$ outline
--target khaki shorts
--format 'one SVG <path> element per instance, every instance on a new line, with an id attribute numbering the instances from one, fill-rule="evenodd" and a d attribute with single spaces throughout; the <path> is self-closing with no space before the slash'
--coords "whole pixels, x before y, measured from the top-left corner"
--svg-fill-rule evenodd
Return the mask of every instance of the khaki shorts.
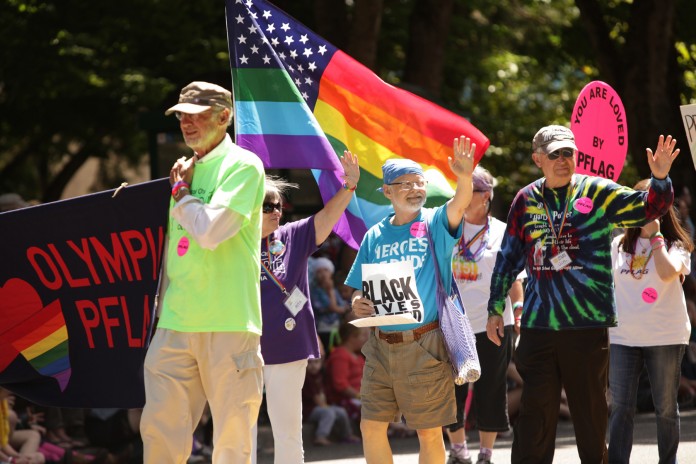
<path id="1" fill-rule="evenodd" d="M 402 413 L 410 429 L 425 429 L 448 425 L 456 421 L 456 406 L 453 376 L 447 353 L 438 330 L 434 330 L 423 335 L 419 340 L 391 344 L 375 336 L 375 330 L 371 330 L 369 338 L 361 350 L 366 358 L 361 386 L 362 418 L 382 422 L 399 422 Z"/>

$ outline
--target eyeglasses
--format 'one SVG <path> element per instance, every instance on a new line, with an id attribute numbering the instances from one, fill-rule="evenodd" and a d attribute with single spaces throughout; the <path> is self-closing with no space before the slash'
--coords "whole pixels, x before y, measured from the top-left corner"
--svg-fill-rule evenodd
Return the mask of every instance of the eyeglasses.
<path id="1" fill-rule="evenodd" d="M 395 186 L 400 186 L 400 190 L 405 191 L 411 190 L 415 188 L 424 188 L 428 184 L 428 180 L 420 180 L 418 181 L 410 181 L 394 182 L 386 185 Z"/>
<path id="2" fill-rule="evenodd" d="M 175 111 L 174 113 L 176 118 L 180 121 L 186 116 L 193 122 L 197 122 L 209 116 L 212 113 L 208 110 L 204 111 L 205 112 L 194 114 L 188 113 L 184 113 L 180 111 Z"/>
<path id="3" fill-rule="evenodd" d="M 571 158 L 574 156 L 575 152 L 574 150 L 566 148 L 562 148 L 554 151 L 548 154 L 547 153 L 547 158 L 552 161 L 558 160 L 557 159 L 561 156 L 565 158 Z"/>
<path id="4" fill-rule="evenodd" d="M 276 210 L 282 213 L 282 205 L 280 202 L 274 203 L 270 203 L 264 202 L 262 206 L 262 212 L 266 214 L 269 214 Z"/>

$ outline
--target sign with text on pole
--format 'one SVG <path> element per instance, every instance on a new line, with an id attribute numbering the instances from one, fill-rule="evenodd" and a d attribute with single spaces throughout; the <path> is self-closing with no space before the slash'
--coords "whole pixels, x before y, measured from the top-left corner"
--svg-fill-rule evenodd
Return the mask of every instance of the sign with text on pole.
<path id="1" fill-rule="evenodd" d="M 691 104 L 689 105 L 684 105 L 680 106 L 681 115 L 688 141 L 690 151 L 695 169 L 696 167 L 696 104 Z"/>
<path id="2" fill-rule="evenodd" d="M 423 316 L 422 300 L 418 292 L 412 261 L 409 260 L 389 263 L 369 264 L 362 264 L 362 292 L 364 297 L 369 299 L 374 303 L 375 315 L 351 321 L 353 325 L 360 327 L 378 326 L 421 323 Z"/>
<path id="3" fill-rule="evenodd" d="M 575 136 L 578 151 L 576 173 L 596 176 L 617 181 L 624 165 L 627 153 L 628 141 L 626 114 L 621 99 L 612 87 L 601 81 L 592 81 L 584 87 L 577 98 L 571 117 L 571 129 Z"/>

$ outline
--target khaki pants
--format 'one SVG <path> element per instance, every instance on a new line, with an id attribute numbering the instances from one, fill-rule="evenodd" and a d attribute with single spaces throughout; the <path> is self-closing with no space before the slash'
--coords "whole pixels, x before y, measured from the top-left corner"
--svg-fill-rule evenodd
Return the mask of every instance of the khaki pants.
<path id="1" fill-rule="evenodd" d="M 391 344 L 378 338 L 373 330 L 361 351 L 366 358 L 361 385 L 361 418 L 381 422 L 398 422 L 402 414 L 409 427 L 418 430 L 443 426 L 456 422 L 456 405 L 452 369 L 449 363 L 449 358 L 439 330 L 433 330 L 423 335 L 419 340 L 414 340 L 409 331 L 404 331 L 405 342 Z"/>
<path id="2" fill-rule="evenodd" d="M 146 354 L 144 375 L 146 400 L 140 428 L 144 444 L 144 463 L 149 464 L 185 464 L 191 452 L 193 431 L 199 423 L 207 399 L 214 423 L 213 449 L 213 463 L 250 463 L 252 451 L 251 431 L 257 420 L 262 397 L 263 379 L 262 370 L 263 362 L 260 352 L 260 336 L 251 333 L 241 332 L 184 333 L 165 329 L 158 329 Z"/>

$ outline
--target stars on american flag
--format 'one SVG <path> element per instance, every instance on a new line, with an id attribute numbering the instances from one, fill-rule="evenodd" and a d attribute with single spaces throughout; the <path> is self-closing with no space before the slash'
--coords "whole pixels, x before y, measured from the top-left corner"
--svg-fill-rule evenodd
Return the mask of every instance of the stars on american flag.
<path id="1" fill-rule="evenodd" d="M 251 0 L 237 0 L 229 17 L 230 36 L 236 39 L 233 44 L 234 61 L 238 67 L 263 68 L 281 68 L 290 74 L 291 79 L 305 100 L 316 100 L 318 93 L 318 86 L 321 75 L 335 49 L 320 37 L 298 24 L 268 3 Z"/>

